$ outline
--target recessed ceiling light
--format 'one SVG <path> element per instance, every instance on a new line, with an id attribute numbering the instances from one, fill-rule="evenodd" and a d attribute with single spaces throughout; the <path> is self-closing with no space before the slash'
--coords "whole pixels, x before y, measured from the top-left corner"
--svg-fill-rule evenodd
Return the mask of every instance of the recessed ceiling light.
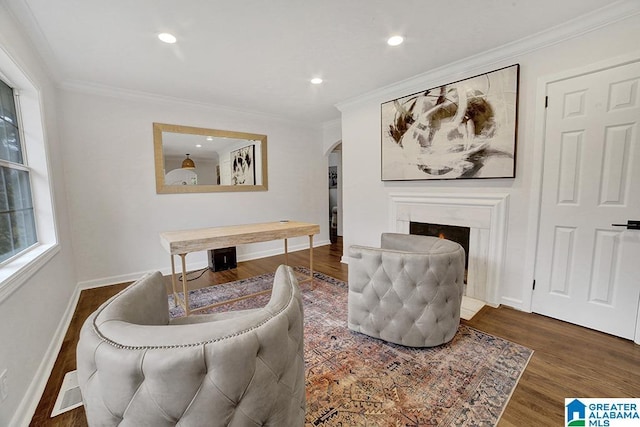
<path id="1" fill-rule="evenodd" d="M 203 146 L 200 144 L 196 144 L 197 149 L 198 148 L 201 148 Z"/>
<path id="2" fill-rule="evenodd" d="M 211 136 L 207 136 L 206 140 L 209 141 L 213 141 L 213 137 Z"/>
<path id="3" fill-rule="evenodd" d="M 311 83 L 315 85 L 321 84 L 323 81 L 323 79 L 318 77 L 315 77 L 310 80 Z"/>
<path id="4" fill-rule="evenodd" d="M 396 35 L 391 37 L 387 40 L 387 44 L 391 46 L 397 46 L 403 43 L 404 39 L 402 36 Z"/>
<path id="5" fill-rule="evenodd" d="M 158 38 L 162 41 L 166 43 L 171 44 L 176 43 L 177 40 L 175 36 L 169 33 L 160 33 L 159 35 L 158 33 Z"/>

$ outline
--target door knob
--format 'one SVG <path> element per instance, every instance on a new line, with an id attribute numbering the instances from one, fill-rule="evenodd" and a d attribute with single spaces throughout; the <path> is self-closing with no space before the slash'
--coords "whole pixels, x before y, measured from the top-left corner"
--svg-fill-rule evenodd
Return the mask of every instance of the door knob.
<path id="1" fill-rule="evenodd" d="M 630 230 L 640 230 L 640 221 L 638 220 L 629 220 L 628 219 L 627 224 L 612 224 L 612 226 L 618 226 L 625 227 Z"/>

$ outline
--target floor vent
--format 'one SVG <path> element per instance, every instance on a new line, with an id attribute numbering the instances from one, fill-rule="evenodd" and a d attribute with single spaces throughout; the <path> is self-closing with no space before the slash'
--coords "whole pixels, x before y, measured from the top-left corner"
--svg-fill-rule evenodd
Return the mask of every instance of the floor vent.
<path id="1" fill-rule="evenodd" d="M 77 378 L 77 371 L 74 370 L 66 373 L 60 390 L 52 412 L 50 417 L 54 417 L 75 408 L 82 406 L 82 398 Z"/>

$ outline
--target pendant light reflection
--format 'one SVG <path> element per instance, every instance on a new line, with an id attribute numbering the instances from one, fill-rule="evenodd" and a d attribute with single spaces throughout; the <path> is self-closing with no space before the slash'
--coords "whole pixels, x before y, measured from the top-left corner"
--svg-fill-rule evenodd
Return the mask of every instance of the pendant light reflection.
<path id="1" fill-rule="evenodd" d="M 181 164 L 182 169 L 195 169 L 195 164 L 192 159 L 189 158 L 190 153 L 189 155 L 187 152 L 186 157 L 187 158 L 183 160 L 182 165 Z"/>

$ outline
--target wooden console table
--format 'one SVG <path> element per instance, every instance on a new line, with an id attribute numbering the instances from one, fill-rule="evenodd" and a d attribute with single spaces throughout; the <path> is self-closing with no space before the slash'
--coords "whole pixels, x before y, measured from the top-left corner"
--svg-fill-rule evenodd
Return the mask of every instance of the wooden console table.
<path id="1" fill-rule="evenodd" d="M 302 282 L 313 279 L 313 235 L 318 234 L 320 230 L 319 225 L 315 224 L 292 221 L 282 221 L 277 222 L 229 226 L 165 232 L 160 233 L 161 244 L 169 253 L 171 257 L 172 281 L 173 292 L 176 303 L 182 306 L 186 315 L 212 307 L 220 303 L 194 309 L 189 308 L 189 303 L 186 273 L 186 254 L 193 252 L 210 250 L 245 244 L 284 239 L 285 264 L 288 264 L 288 238 L 309 235 L 310 256 L 310 277 Z M 175 254 L 181 257 L 182 271 L 182 285 L 183 299 L 178 296 L 174 258 Z M 251 294 L 238 299 L 246 298 L 258 294 Z"/>

